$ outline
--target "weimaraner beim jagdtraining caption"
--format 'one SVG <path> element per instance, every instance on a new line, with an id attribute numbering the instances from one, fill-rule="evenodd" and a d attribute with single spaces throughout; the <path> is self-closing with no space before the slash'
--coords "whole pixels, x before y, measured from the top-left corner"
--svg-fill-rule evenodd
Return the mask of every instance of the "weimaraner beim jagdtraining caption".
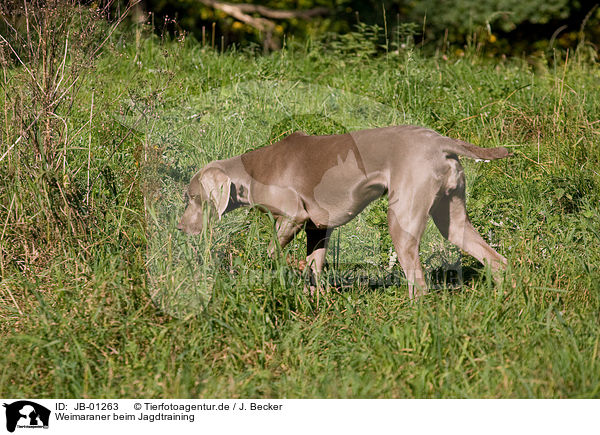
<path id="1" fill-rule="evenodd" d="M 389 230 L 400 264 L 407 278 L 410 298 L 424 294 L 427 288 L 419 258 L 419 244 L 430 214 L 443 236 L 481 262 L 490 266 L 494 274 L 506 266 L 507 260 L 487 244 L 471 224 L 465 208 L 465 176 L 457 155 L 483 160 L 500 159 L 511 155 L 505 147 L 484 148 L 443 136 L 429 129 L 413 126 L 394 126 L 328 136 L 311 136 L 301 132 L 296 132 L 276 143 L 235 157 L 210 163 L 193 176 L 187 191 L 189 202 L 178 228 L 188 234 L 198 234 L 202 231 L 204 203 L 220 218 L 223 214 L 241 206 L 256 205 L 270 212 L 276 220 L 277 239 L 283 249 L 303 227 L 307 235 L 307 264 L 315 277 L 323 270 L 330 233 L 334 228 L 346 224 L 361 212 L 369 203 L 387 193 L 389 200 L 388 220 Z M 268 250 L 272 256 L 277 248 L 273 243 Z"/>

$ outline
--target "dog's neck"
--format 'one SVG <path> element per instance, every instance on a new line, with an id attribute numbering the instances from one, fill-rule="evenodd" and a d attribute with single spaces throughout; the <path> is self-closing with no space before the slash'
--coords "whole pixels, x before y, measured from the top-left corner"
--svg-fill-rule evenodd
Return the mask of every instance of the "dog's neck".
<path id="1" fill-rule="evenodd" d="M 239 180 L 232 180 L 232 184 L 228 207 L 227 206 L 226 212 L 236 209 L 240 207 L 250 205 L 249 186 Z"/>
<path id="2" fill-rule="evenodd" d="M 217 162 L 218 167 L 231 177 L 231 186 L 229 200 L 225 213 L 244 206 L 252 205 L 250 190 L 250 181 L 243 166 L 239 155 L 235 157 Z"/>

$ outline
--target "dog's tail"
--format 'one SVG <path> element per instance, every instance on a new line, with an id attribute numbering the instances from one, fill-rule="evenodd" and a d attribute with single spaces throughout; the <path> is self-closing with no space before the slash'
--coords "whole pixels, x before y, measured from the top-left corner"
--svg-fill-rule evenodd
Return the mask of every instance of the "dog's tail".
<path id="1" fill-rule="evenodd" d="M 448 153 L 461 155 L 475 159 L 482 160 L 494 160 L 509 157 L 513 155 L 506 147 L 485 148 L 479 147 L 469 143 L 456 139 L 448 138 L 444 147 L 444 151 Z"/>

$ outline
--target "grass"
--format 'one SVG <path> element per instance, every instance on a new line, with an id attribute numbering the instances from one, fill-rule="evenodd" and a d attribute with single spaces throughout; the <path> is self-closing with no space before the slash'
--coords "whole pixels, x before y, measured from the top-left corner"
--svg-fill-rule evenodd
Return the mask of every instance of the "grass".
<path id="1" fill-rule="evenodd" d="M 450 59 L 426 58 L 413 49 L 374 58 L 338 51 L 325 43 L 289 44 L 284 50 L 267 56 L 236 50 L 219 53 L 191 41 L 171 42 L 148 36 L 135 41 L 126 34 L 114 37 L 83 82 L 67 124 L 70 131 L 84 130 L 69 146 L 66 159 L 73 170 L 67 183 L 86 187 L 91 178 L 85 231 L 59 231 L 40 210 L 47 210 L 52 200 L 37 181 L 19 172 L 16 146 L 0 164 L 2 276 L 0 288 L 1 397 L 252 397 L 555 398 L 600 396 L 600 245 L 600 147 L 600 76 L 597 65 L 559 57 L 534 68 L 519 59 L 495 62 L 470 54 Z M 483 165 L 466 160 L 469 215 L 480 232 L 510 260 L 507 283 L 498 287 L 472 258 L 462 257 L 465 282 L 460 287 L 440 288 L 411 305 L 405 285 L 332 287 L 328 296 L 311 301 L 302 294 L 302 281 L 284 262 L 285 255 L 302 257 L 302 236 L 277 259 L 268 260 L 264 251 L 272 235 L 270 219 L 253 211 L 238 210 L 226 216 L 210 235 L 210 250 L 202 238 L 188 238 L 173 230 L 183 208 L 182 192 L 192 174 L 205 163 L 259 147 L 299 128 L 318 135 L 393 124 L 413 122 L 483 146 L 509 145 L 516 153 L 512 159 Z M 376 270 L 388 265 L 390 245 L 382 199 L 337 234 L 329 261 L 369 263 Z M 429 228 L 422 250 L 422 259 L 443 250 L 442 260 L 458 255 Z M 0 99 L 5 126 L 12 120 L 5 87 Z M 2 140 L 2 155 L 14 141 L 6 127 Z"/>

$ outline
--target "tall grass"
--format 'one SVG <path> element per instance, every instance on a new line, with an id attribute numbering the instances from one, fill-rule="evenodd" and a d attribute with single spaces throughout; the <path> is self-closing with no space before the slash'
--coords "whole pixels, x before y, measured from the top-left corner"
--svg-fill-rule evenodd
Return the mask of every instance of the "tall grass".
<path id="1" fill-rule="evenodd" d="M 592 397 L 600 396 L 599 325 L 600 299 L 599 114 L 598 67 L 566 53 L 533 68 L 519 59 L 493 62 L 472 54 L 454 58 L 425 58 L 412 46 L 379 56 L 363 55 L 359 35 L 351 50 L 329 42 L 289 43 L 284 50 L 263 57 L 241 49 L 218 53 L 190 39 L 166 41 L 138 29 L 138 39 L 116 31 L 73 86 L 79 87 L 69 103 L 53 109 L 49 125 L 34 123 L 37 133 L 27 138 L 42 149 L 48 133 L 56 156 L 53 171 L 44 166 L 36 147 L 16 140 L 44 107 L 20 103 L 34 96 L 25 65 L 3 51 L 1 180 L 1 236 L 0 329 L 3 352 L 0 373 L 0 395 L 47 397 Z M 405 285 L 331 287 L 327 296 L 314 300 L 304 297 L 301 280 L 286 263 L 286 257 L 302 258 L 302 237 L 272 261 L 265 256 L 272 225 L 268 218 L 252 211 L 235 211 L 214 229 L 212 250 L 201 252 L 202 242 L 176 233 L 173 226 L 184 207 L 181 192 L 201 164 L 261 146 L 296 128 L 318 134 L 405 122 L 424 125 L 477 144 L 510 146 L 516 155 L 510 160 L 482 165 L 466 161 L 469 215 L 480 232 L 509 259 L 508 280 L 498 287 L 470 257 L 462 257 L 465 282 L 459 288 L 442 288 L 410 305 Z M 341 231 L 329 258 L 374 259 L 376 266 L 387 266 L 389 244 L 382 200 Z M 217 256 L 219 268 L 208 297 L 176 299 L 197 305 L 181 307 L 161 298 L 200 272 L 206 256 Z M 286 88 L 282 94 L 247 91 L 253 82 Z M 422 256 L 446 248 L 432 234 Z M 268 96 L 285 96 L 280 107 Z M 369 252 L 373 239 L 381 249 Z"/>

